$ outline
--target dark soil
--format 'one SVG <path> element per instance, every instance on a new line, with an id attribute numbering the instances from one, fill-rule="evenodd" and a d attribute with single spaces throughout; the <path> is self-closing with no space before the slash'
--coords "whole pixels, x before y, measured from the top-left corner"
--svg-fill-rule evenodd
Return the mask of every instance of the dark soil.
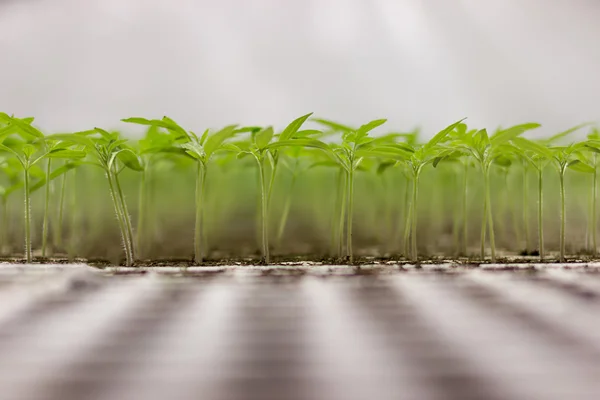
<path id="1" fill-rule="evenodd" d="M 450 264 L 454 267 L 469 268 L 476 268 L 482 265 L 493 264 L 556 264 L 561 262 L 556 258 L 547 257 L 542 261 L 535 257 L 535 251 L 526 256 L 523 251 L 519 256 L 509 257 L 500 257 L 493 263 L 488 259 L 482 261 L 477 257 L 460 257 L 456 258 L 436 256 L 425 258 L 420 258 L 417 262 L 401 257 L 356 257 L 352 265 L 358 267 L 362 266 L 387 265 L 410 265 L 419 268 L 424 266 L 445 265 Z M 145 260 L 136 260 L 133 266 L 142 268 L 155 267 L 178 267 L 183 268 L 195 266 L 257 266 L 266 265 L 260 258 L 244 257 L 229 257 L 231 258 L 212 259 L 208 258 L 203 263 L 197 263 L 190 259 L 180 258 Z M 347 259 L 313 256 L 273 256 L 269 265 L 299 266 L 336 265 L 349 265 Z M 45 258 L 37 257 L 29 264 L 63 264 L 82 263 L 99 268 L 105 268 L 117 266 L 124 266 L 124 260 L 117 264 L 105 259 L 93 259 L 69 258 L 60 257 Z M 567 257 L 566 264 L 583 264 L 600 260 L 600 258 L 583 254 Z M 0 262 L 19 264 L 27 264 L 24 258 L 16 257 L 0 257 Z"/>

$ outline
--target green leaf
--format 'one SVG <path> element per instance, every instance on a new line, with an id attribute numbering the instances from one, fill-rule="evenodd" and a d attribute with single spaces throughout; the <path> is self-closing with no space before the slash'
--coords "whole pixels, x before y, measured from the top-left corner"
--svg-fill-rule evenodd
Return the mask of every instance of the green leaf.
<path id="1" fill-rule="evenodd" d="M 575 171 L 586 173 L 594 173 L 594 168 L 584 163 L 579 160 L 571 160 L 567 165 L 567 167 Z"/>
<path id="2" fill-rule="evenodd" d="M 414 153 L 414 149 L 405 149 L 402 145 L 396 144 L 398 145 L 385 145 L 370 147 L 365 148 L 367 149 L 361 149 L 356 153 L 363 154 L 369 154 L 368 157 L 376 157 L 376 154 L 380 154 L 387 157 L 392 157 L 396 159 L 404 159 L 402 160 L 410 159 Z"/>
<path id="3" fill-rule="evenodd" d="M 324 119 L 318 118 L 313 118 L 312 120 L 317 123 L 327 127 L 334 131 L 339 132 L 353 132 L 356 130 L 355 129 L 345 125 L 339 123 Z"/>
<path id="4" fill-rule="evenodd" d="M 533 141 L 520 137 L 516 137 L 511 140 L 516 147 L 522 151 L 528 151 L 533 153 L 544 158 L 549 159 L 552 157 L 552 152 L 545 146 Z"/>
<path id="5" fill-rule="evenodd" d="M 73 163 L 67 163 L 58 168 L 53 170 L 50 175 L 50 181 L 51 181 L 64 174 L 70 170 L 74 169 L 79 164 Z M 45 186 L 46 182 L 45 176 L 44 178 L 40 180 L 30 187 L 29 193 L 31 193 Z"/>
<path id="6" fill-rule="evenodd" d="M 77 159 L 85 158 L 87 154 L 85 151 L 60 148 L 56 149 L 52 149 L 48 154 L 47 152 L 46 157 L 53 158 Z"/>
<path id="7" fill-rule="evenodd" d="M 291 147 L 298 146 L 303 147 L 316 148 L 327 151 L 331 151 L 332 150 L 330 146 L 323 142 L 315 139 L 302 139 L 292 139 L 291 140 L 274 142 L 267 146 L 268 149 L 275 149 L 283 147 Z"/>
<path id="8" fill-rule="evenodd" d="M 0 144 L 0 150 L 3 150 L 9 152 L 14 155 L 18 158 L 20 158 L 20 154 L 14 149 L 11 147 L 7 146 L 4 144 Z"/>
<path id="9" fill-rule="evenodd" d="M 323 133 L 322 131 L 313 129 L 308 129 L 306 130 L 302 130 L 298 131 L 295 133 L 294 138 L 306 138 L 311 136 L 322 135 Z"/>
<path id="10" fill-rule="evenodd" d="M 203 133 L 199 140 L 199 144 L 202 145 L 203 145 L 207 138 L 210 130 L 208 129 L 206 129 Z"/>
<path id="11" fill-rule="evenodd" d="M 331 160 L 326 160 L 324 161 L 320 161 L 312 163 L 308 168 L 309 169 L 315 168 L 318 167 L 334 167 L 338 168 L 340 167 L 339 163 L 335 162 Z"/>
<path id="12" fill-rule="evenodd" d="M 127 167 L 135 171 L 143 171 L 144 168 L 140 159 L 134 151 L 130 149 L 122 149 L 118 151 L 117 150 L 116 155 L 121 162 Z"/>
<path id="13" fill-rule="evenodd" d="M 217 132 L 209 136 L 206 140 L 204 147 L 204 151 L 207 158 L 210 158 L 215 151 L 222 145 L 224 141 L 232 137 L 235 133 L 235 129 L 238 125 L 229 125 Z"/>
<path id="14" fill-rule="evenodd" d="M 237 154 L 241 152 L 242 150 L 242 149 L 234 144 L 230 143 L 226 143 L 221 146 L 221 149 L 232 152 Z"/>
<path id="15" fill-rule="evenodd" d="M 460 124 L 467 118 L 464 118 L 448 126 L 439 132 L 431 139 L 426 143 L 424 147 L 431 148 L 433 147 L 444 140 L 448 135 L 451 132 Z"/>
<path id="16" fill-rule="evenodd" d="M 586 123 L 580 124 L 564 131 L 550 137 L 550 138 L 543 140 L 544 143 L 548 144 L 548 145 L 553 143 L 560 139 L 561 139 L 582 128 L 591 125 L 590 121 Z"/>
<path id="17" fill-rule="evenodd" d="M 507 142 L 514 138 L 519 136 L 526 131 L 530 130 L 535 129 L 541 126 L 540 124 L 536 123 L 526 123 L 518 125 L 499 131 L 492 135 L 491 140 L 492 144 L 497 145 Z"/>
<path id="18" fill-rule="evenodd" d="M 283 141 L 291 139 L 298 131 L 304 123 L 313 113 L 310 113 L 302 116 L 296 119 L 289 124 L 283 131 L 279 136 L 279 141 Z"/>
<path id="19" fill-rule="evenodd" d="M 512 161 L 510 158 L 501 155 L 495 158 L 494 161 L 495 164 L 504 167 L 509 167 L 512 165 Z"/>
<path id="20" fill-rule="evenodd" d="M 363 150 L 357 151 L 356 155 L 362 157 L 382 159 L 389 160 L 404 161 L 408 159 L 412 156 L 410 153 L 403 153 L 402 151 L 394 150 L 389 150 L 378 147 L 378 148 L 367 149 Z"/>
<path id="21" fill-rule="evenodd" d="M 369 132 L 387 122 L 387 119 L 378 119 L 369 122 L 361 126 L 356 132 L 356 140 L 368 135 Z"/>
<path id="22" fill-rule="evenodd" d="M 474 142 L 476 146 L 479 150 L 482 150 L 491 145 L 490 140 L 486 129 L 482 129 L 478 131 L 477 131 L 474 136 Z"/>
<path id="23" fill-rule="evenodd" d="M 18 118 L 11 118 L 11 123 L 15 125 L 19 131 L 28 135 L 32 136 L 36 138 L 42 138 L 44 137 L 43 133 L 36 128 L 29 124 L 34 121 L 32 118 L 23 120 Z"/>
<path id="24" fill-rule="evenodd" d="M 595 144 L 585 143 L 586 150 L 591 151 L 595 153 L 600 153 L 600 146 Z"/>
<path id="25" fill-rule="evenodd" d="M 262 127 L 252 126 L 247 126 L 249 127 L 244 127 L 236 128 L 234 132 L 234 134 L 245 133 L 255 133 L 263 129 Z"/>
<path id="26" fill-rule="evenodd" d="M 22 151 L 26 158 L 28 159 L 32 157 L 35 153 L 37 150 L 36 146 L 35 146 L 31 144 L 26 144 L 22 147 Z"/>
<path id="27" fill-rule="evenodd" d="M 200 144 L 193 142 L 189 142 L 181 145 L 182 148 L 185 149 L 186 153 L 190 155 L 194 158 L 201 161 L 204 161 L 205 153 L 204 149 Z"/>
<path id="28" fill-rule="evenodd" d="M 258 149 L 263 149 L 267 147 L 271 141 L 272 137 L 273 139 L 274 132 L 272 127 L 267 127 L 260 131 L 255 134 L 254 139 L 256 145 Z"/>
<path id="29" fill-rule="evenodd" d="M 47 136 L 46 139 L 63 140 L 75 144 L 86 146 L 87 148 L 94 149 L 94 142 L 84 134 L 80 133 L 75 133 L 73 134 L 55 134 Z"/>
<path id="30" fill-rule="evenodd" d="M 396 165 L 396 162 L 386 161 L 388 162 L 383 162 L 378 165 L 376 172 L 379 175 L 383 174 L 386 170 Z"/>
<path id="31" fill-rule="evenodd" d="M 154 119 L 150 120 L 145 118 L 137 117 L 126 118 L 121 120 L 122 122 L 140 124 L 140 125 L 153 126 L 164 128 L 170 131 L 178 133 L 184 136 L 189 137 L 188 132 L 175 122 L 175 121 L 168 117 L 164 116 L 162 120 Z"/>

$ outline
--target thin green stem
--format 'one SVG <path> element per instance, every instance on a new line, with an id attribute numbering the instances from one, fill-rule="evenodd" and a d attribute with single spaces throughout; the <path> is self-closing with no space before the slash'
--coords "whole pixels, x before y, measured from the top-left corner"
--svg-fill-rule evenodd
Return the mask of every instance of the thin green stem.
<path id="1" fill-rule="evenodd" d="M 491 197 L 489 172 L 489 168 L 488 166 L 484 179 L 485 187 L 486 207 L 488 215 L 489 233 L 489 239 L 491 251 L 491 261 L 494 262 L 496 261 L 495 240 L 494 228 L 493 219 L 493 215 L 491 203 Z"/>
<path id="2" fill-rule="evenodd" d="M 354 170 L 351 165 L 348 175 L 348 186 L 347 199 L 348 203 L 347 222 L 346 235 L 347 242 L 346 244 L 347 248 L 349 263 L 353 264 L 354 260 L 353 253 L 353 234 L 352 230 L 353 226 L 353 219 L 354 197 Z"/>
<path id="3" fill-rule="evenodd" d="M 523 218 L 525 233 L 526 248 L 525 249 L 528 254 L 531 250 L 531 234 L 530 229 L 529 206 L 529 169 L 526 163 L 523 169 Z"/>
<path id="4" fill-rule="evenodd" d="M 597 226 L 596 228 L 597 220 L 597 171 L 596 158 L 597 154 L 594 152 L 594 162 L 593 164 L 594 168 L 593 179 L 592 186 L 593 184 L 592 197 L 592 211 L 591 222 L 592 244 L 592 253 L 595 257 L 597 253 Z"/>
<path id="5" fill-rule="evenodd" d="M 468 181 L 468 163 L 465 163 L 464 165 L 462 199 L 462 233 L 463 235 L 462 252 L 465 257 L 467 255 L 468 235 L 467 210 Z"/>
<path id="6" fill-rule="evenodd" d="M 269 180 L 268 190 L 267 203 L 267 207 L 270 211 L 270 207 L 272 198 L 274 183 L 276 175 L 278 163 L 278 158 L 273 158 L 272 168 L 271 168 Z"/>
<path id="7" fill-rule="evenodd" d="M 454 196 L 453 201 L 450 205 L 452 214 L 452 232 L 455 255 L 459 256 L 461 251 L 460 238 L 460 234 L 461 214 L 462 210 L 458 203 L 462 200 Z M 459 185 L 459 181 L 456 173 L 452 175 L 451 181 L 452 187 L 452 191 L 457 190 Z"/>
<path id="8" fill-rule="evenodd" d="M 339 215 L 340 215 L 343 202 L 344 182 L 344 172 L 341 168 L 337 171 L 336 178 L 336 188 L 335 197 L 333 203 L 333 208 L 332 213 L 330 235 L 331 233 L 330 244 L 330 252 L 332 256 L 341 257 L 339 246 Z M 343 217 L 342 222 L 343 224 Z"/>
<path id="9" fill-rule="evenodd" d="M 136 246 L 139 258 L 144 258 L 145 254 L 145 236 L 146 202 L 146 170 L 148 167 L 146 163 L 146 166 L 141 173 L 142 174 L 140 182 L 138 197 L 138 216 L 136 234 Z"/>
<path id="10" fill-rule="evenodd" d="M 203 230 L 204 198 L 206 175 L 207 168 L 202 162 L 198 162 L 197 169 L 196 180 L 195 203 L 195 219 L 194 242 L 194 259 L 195 263 L 202 263 L 204 259 L 203 248 Z"/>
<path id="11" fill-rule="evenodd" d="M 146 173 L 146 224 L 144 237 L 146 241 L 146 251 L 148 253 L 156 239 L 157 225 L 160 219 L 156 207 L 156 200 L 154 195 L 156 183 L 158 178 L 158 174 L 154 174 L 152 170 L 148 169 Z M 147 254 L 146 256 L 151 256 L 151 254 Z"/>
<path id="12" fill-rule="evenodd" d="M 405 197 L 405 223 L 403 239 L 404 249 L 404 255 L 407 260 L 410 256 L 410 234 L 411 230 L 413 209 L 414 205 L 411 199 L 410 195 L 411 191 L 408 190 L 408 184 L 406 190 L 407 195 Z M 414 187 L 414 181 L 409 179 L 406 180 L 410 182 Z"/>
<path id="13" fill-rule="evenodd" d="M 25 254 L 26 262 L 29 263 L 32 261 L 32 253 L 31 230 L 31 211 L 30 196 L 29 189 L 30 185 L 29 168 L 25 166 L 24 171 L 24 185 L 25 207 Z"/>
<path id="14" fill-rule="evenodd" d="M 80 216 L 78 208 L 77 184 L 78 174 L 78 169 L 74 169 L 71 180 L 71 191 L 69 212 L 70 216 L 69 242 L 67 251 L 69 258 L 73 259 L 77 253 L 80 234 Z"/>
<path id="15" fill-rule="evenodd" d="M 544 234 L 543 227 L 543 170 L 541 166 L 538 169 L 538 229 L 539 245 L 539 249 L 540 261 L 544 260 L 544 237 L 543 232 Z"/>
<path id="16" fill-rule="evenodd" d="M 268 265 L 270 261 L 269 251 L 268 234 L 268 222 L 267 224 L 268 212 L 267 203 L 268 203 L 266 183 L 265 180 L 266 180 L 262 157 L 257 157 L 261 190 L 261 213 L 262 251 L 262 255 L 263 261 Z"/>
<path id="17" fill-rule="evenodd" d="M 392 201 L 389 196 L 390 188 L 389 190 L 390 185 L 387 180 L 385 172 L 380 175 L 379 180 L 381 184 L 382 195 L 383 199 L 383 213 L 384 219 L 381 224 L 384 228 L 380 230 L 381 233 L 380 240 L 384 245 L 384 251 L 387 251 L 389 247 L 389 240 L 393 235 L 393 223 L 392 225 L 393 218 Z"/>
<path id="18" fill-rule="evenodd" d="M 417 246 L 417 209 L 418 201 L 417 203 L 418 195 L 418 190 L 419 170 L 415 170 L 413 177 L 412 203 L 412 209 L 411 224 L 412 228 L 411 237 L 411 258 L 415 263 L 418 259 Z"/>
<path id="19" fill-rule="evenodd" d="M 340 192 L 340 211 L 338 225 L 338 254 L 341 259 L 345 258 L 344 247 L 344 237 L 345 221 L 346 213 L 347 199 L 346 195 L 348 190 L 348 184 L 349 180 L 347 171 L 342 169 L 340 173 L 342 174 L 342 181 L 343 191 Z"/>
<path id="20" fill-rule="evenodd" d="M 50 185 L 51 163 L 52 158 L 48 158 L 47 163 L 46 173 L 45 192 L 45 201 L 43 222 L 42 235 L 42 257 L 46 257 L 47 242 L 48 236 L 49 209 L 50 199 Z"/>
<path id="21" fill-rule="evenodd" d="M 8 204 L 6 195 L 1 197 L 2 209 L 2 223 L 0 226 L 0 254 L 5 254 L 5 250 L 8 246 L 7 239 L 7 233 L 9 230 L 9 223 Z"/>
<path id="22" fill-rule="evenodd" d="M 485 245 L 487 225 L 488 216 L 488 212 L 487 207 L 488 209 L 487 194 L 487 168 L 484 166 L 482 166 L 483 171 L 484 183 L 484 193 L 483 206 L 484 204 L 483 210 L 481 230 L 480 239 L 480 256 L 482 261 L 486 260 L 485 259 Z"/>
<path id="23" fill-rule="evenodd" d="M 559 173 L 560 193 L 561 208 L 560 215 L 560 262 L 565 262 L 565 226 L 566 228 L 565 195 L 564 180 L 565 168 L 561 166 L 561 169 Z"/>
<path id="24" fill-rule="evenodd" d="M 113 182 L 113 175 L 111 171 L 107 170 L 106 174 L 108 179 L 109 187 L 110 194 L 112 199 L 115 212 L 118 221 L 122 239 L 124 249 L 126 258 L 126 266 L 131 266 L 133 263 L 133 259 L 131 253 L 131 248 L 129 243 L 127 230 L 126 226 L 117 194 L 115 190 L 115 185 Z"/>
<path id="25" fill-rule="evenodd" d="M 61 184 L 59 204 L 58 213 L 58 219 L 55 225 L 53 239 L 54 244 L 57 248 L 61 248 L 62 244 L 63 224 L 64 214 L 65 190 L 66 186 L 67 172 L 65 172 L 61 179 Z M 66 166 L 67 161 L 65 161 Z"/>
<path id="26" fill-rule="evenodd" d="M 285 196 L 285 201 L 281 216 L 276 239 L 278 248 L 280 247 L 282 238 L 284 233 L 288 218 L 291 207 L 292 199 L 292 195 L 295 184 L 296 179 L 296 175 L 295 171 L 292 175 L 290 186 Z"/>
<path id="27" fill-rule="evenodd" d="M 408 205 L 410 202 L 409 195 L 410 197 L 410 179 L 406 179 L 404 185 L 404 201 L 403 205 L 398 207 L 399 211 L 395 213 L 394 218 L 394 222 L 392 229 L 392 233 L 390 239 L 391 242 L 390 247 L 390 251 L 394 252 L 397 250 L 399 253 L 403 250 L 400 250 L 404 244 L 399 245 L 400 241 L 404 239 L 401 235 L 403 234 L 403 226 L 402 221 L 408 220 Z M 392 192 L 392 202 L 395 197 Z M 396 185 L 392 185 L 393 188 Z"/>
<path id="28" fill-rule="evenodd" d="M 122 212 L 123 218 L 125 224 L 127 236 L 127 242 L 128 240 L 130 254 L 132 261 L 135 260 L 134 236 L 133 233 L 131 219 L 128 209 L 118 177 L 118 174 L 115 172 L 113 176 L 115 182 L 115 186 L 117 190 L 118 198 Z"/>

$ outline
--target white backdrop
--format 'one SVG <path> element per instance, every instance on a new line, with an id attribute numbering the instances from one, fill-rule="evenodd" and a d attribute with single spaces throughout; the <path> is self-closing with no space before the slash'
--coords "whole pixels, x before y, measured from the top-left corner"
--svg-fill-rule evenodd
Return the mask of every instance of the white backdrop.
<path id="1" fill-rule="evenodd" d="M 22 116 L 36 116 L 37 125 L 50 131 L 86 129 L 93 126 L 124 128 L 117 120 L 132 115 L 159 117 L 166 113 L 194 131 L 230 123 L 282 125 L 293 118 L 309 111 L 354 125 L 373 118 L 388 117 L 390 129 L 408 129 L 420 124 L 428 135 L 455 120 L 467 116 L 470 124 L 487 128 L 532 120 L 543 123 L 547 133 L 600 117 L 600 1 L 594 0 L 11 0 L 0 1 L 0 110 Z"/>

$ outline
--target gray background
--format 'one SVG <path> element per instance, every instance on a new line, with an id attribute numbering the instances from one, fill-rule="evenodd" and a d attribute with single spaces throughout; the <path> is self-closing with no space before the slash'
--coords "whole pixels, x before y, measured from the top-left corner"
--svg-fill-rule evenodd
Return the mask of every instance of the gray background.
<path id="1" fill-rule="evenodd" d="M 157 117 L 167 114 L 194 131 L 231 123 L 282 125 L 296 116 L 309 112 L 353 124 L 380 117 L 390 118 L 389 129 L 409 129 L 418 125 L 429 135 L 455 120 L 467 116 L 471 125 L 489 128 L 532 120 L 545 124 L 538 134 L 551 133 L 578 123 L 599 119 L 600 67 L 600 0 L 169 0 L 0 0 L 0 45 L 1 63 L 0 110 L 22 116 L 36 116 L 36 124 L 49 131 L 86 129 L 93 126 L 127 129 L 118 119 L 134 115 Z"/>

